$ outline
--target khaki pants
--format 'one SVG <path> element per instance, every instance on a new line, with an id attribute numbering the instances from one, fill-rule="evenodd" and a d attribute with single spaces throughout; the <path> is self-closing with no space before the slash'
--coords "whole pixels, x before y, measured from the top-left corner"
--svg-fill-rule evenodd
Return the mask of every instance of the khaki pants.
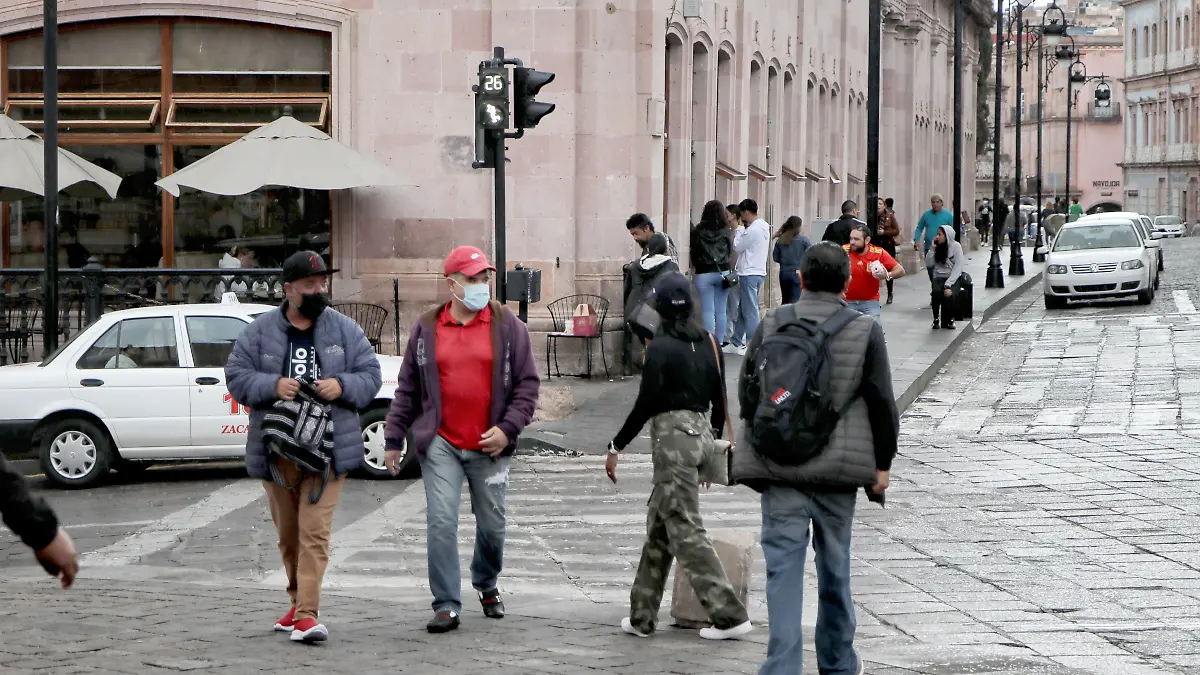
<path id="1" fill-rule="evenodd" d="M 320 483 L 320 476 L 308 476 L 294 489 L 290 490 L 271 481 L 264 481 L 271 513 L 279 536 L 278 544 L 288 581 L 288 593 L 296 610 L 294 619 L 317 618 L 322 582 L 329 556 L 330 538 L 333 516 L 346 476 L 330 478 L 318 503 L 310 504 L 311 490 Z M 295 484 L 302 474 L 298 466 L 282 459 L 276 464 L 281 477 L 286 484 Z"/>

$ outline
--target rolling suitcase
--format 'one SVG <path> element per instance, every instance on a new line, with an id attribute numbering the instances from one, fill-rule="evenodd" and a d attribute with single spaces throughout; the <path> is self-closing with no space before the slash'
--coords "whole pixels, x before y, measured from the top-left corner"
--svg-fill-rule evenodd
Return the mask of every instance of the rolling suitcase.
<path id="1" fill-rule="evenodd" d="M 709 534 L 723 569 L 735 592 L 745 606 L 748 601 L 748 593 L 754 547 L 758 544 L 755 533 L 730 530 L 712 530 Z M 692 629 L 712 626 L 708 615 L 697 598 L 686 575 L 676 561 L 674 573 L 671 612 L 675 626 Z"/>
<path id="2" fill-rule="evenodd" d="M 972 279 L 968 273 L 963 272 L 952 288 L 952 298 L 953 316 L 956 321 L 969 320 L 973 318 L 973 283 Z"/>

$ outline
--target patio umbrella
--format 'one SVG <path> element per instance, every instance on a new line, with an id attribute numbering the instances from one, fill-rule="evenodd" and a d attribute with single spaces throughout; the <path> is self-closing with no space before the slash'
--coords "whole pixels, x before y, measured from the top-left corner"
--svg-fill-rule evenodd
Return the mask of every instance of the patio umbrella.
<path id="1" fill-rule="evenodd" d="M 250 133 L 231 144 L 157 182 L 158 186 L 178 197 L 182 186 L 210 193 L 225 195 L 243 195 L 264 187 L 288 187 L 321 190 L 336 190 L 360 187 L 412 185 L 387 166 L 340 143 L 320 131 L 289 116 L 285 116 Z"/>
<path id="2" fill-rule="evenodd" d="M 0 114 L 0 201 L 14 201 L 33 196 L 44 196 L 44 141 L 36 134 L 5 115 Z M 59 148 L 58 153 L 59 190 L 73 197 L 103 197 L 116 198 L 118 189 L 122 181 L 120 177 L 66 150 Z"/>

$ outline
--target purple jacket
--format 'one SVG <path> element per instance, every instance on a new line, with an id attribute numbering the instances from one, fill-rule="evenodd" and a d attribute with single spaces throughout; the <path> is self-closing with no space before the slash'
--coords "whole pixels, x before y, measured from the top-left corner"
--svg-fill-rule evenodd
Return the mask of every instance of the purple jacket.
<path id="1" fill-rule="evenodd" d="M 398 377 L 398 386 L 386 419 L 385 450 L 400 450 L 410 430 L 419 456 L 423 458 L 441 426 L 442 402 L 436 356 L 436 320 L 445 305 L 439 305 L 423 314 L 412 329 Z M 494 359 L 490 421 L 505 433 L 510 443 L 503 453 L 508 456 L 514 453 L 519 435 L 532 420 L 539 394 L 540 378 L 536 368 L 527 327 L 506 308 L 493 300 L 491 327 Z"/>

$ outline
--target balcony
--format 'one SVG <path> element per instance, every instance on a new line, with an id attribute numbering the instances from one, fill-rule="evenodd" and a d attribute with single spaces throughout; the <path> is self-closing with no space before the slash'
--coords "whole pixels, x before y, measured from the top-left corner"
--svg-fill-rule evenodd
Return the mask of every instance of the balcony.
<path id="1" fill-rule="evenodd" d="M 1160 146 L 1153 146 L 1149 147 L 1126 148 L 1124 163 L 1154 163 L 1164 161 L 1166 153 L 1164 148 Z"/>
<path id="2" fill-rule="evenodd" d="M 1109 106 L 1103 107 L 1099 106 L 1093 101 L 1087 104 L 1086 120 L 1102 122 L 1112 121 L 1118 123 L 1121 119 L 1121 103 L 1117 102 L 1112 102 Z"/>
<path id="3" fill-rule="evenodd" d="M 1195 162 L 1198 156 L 1196 144 L 1175 144 L 1167 147 L 1165 154 L 1166 161 L 1171 162 Z"/>

